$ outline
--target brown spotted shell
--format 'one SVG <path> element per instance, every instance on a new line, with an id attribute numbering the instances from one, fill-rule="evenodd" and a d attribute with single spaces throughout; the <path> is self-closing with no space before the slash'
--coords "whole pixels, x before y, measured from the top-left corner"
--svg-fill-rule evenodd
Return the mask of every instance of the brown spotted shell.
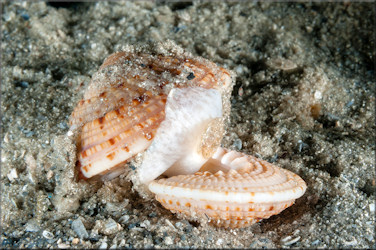
<path id="1" fill-rule="evenodd" d="M 156 54 L 149 51 L 137 51 L 133 48 L 126 51 L 117 52 L 111 55 L 104 61 L 99 70 L 93 77 L 82 99 L 71 114 L 70 121 L 71 130 L 80 130 L 77 142 L 78 149 L 77 164 L 81 177 L 88 178 L 106 173 L 116 167 L 121 166 L 134 156 L 148 148 L 157 130 L 165 115 L 164 108 L 168 93 L 174 88 L 197 87 L 217 89 L 221 93 L 224 113 L 224 119 L 228 116 L 230 108 L 229 98 L 232 88 L 232 81 L 230 72 L 205 59 L 194 57 L 185 53 Z M 223 128 L 221 133 L 213 135 L 213 142 L 219 144 L 224 132 Z"/>
<path id="2" fill-rule="evenodd" d="M 199 172 L 191 175 L 180 175 L 153 181 L 149 185 L 149 190 L 156 194 L 156 199 L 166 208 L 175 213 L 179 213 L 194 218 L 200 218 L 208 219 L 217 226 L 234 228 L 245 227 L 279 213 L 293 204 L 295 200 L 303 195 L 306 189 L 306 184 L 298 175 L 252 156 L 219 148 L 213 156 L 202 168 Z"/>

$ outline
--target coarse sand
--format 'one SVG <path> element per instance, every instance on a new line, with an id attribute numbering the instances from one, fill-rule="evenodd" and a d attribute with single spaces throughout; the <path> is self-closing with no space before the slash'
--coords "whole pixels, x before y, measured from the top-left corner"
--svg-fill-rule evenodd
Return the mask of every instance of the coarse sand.
<path id="1" fill-rule="evenodd" d="M 284 3 L 245 1 L 201 1 L 187 2 L 152 1 L 50 2 L 2 1 L 1 24 L 1 224 L 1 248 L 281 248 L 375 248 L 375 188 L 375 7 L 374 2 L 335 2 L 331 3 L 307 2 Z M 298 174 L 306 181 L 308 188 L 304 196 L 297 200 L 294 205 L 277 215 L 244 229 L 224 229 L 178 217 L 162 207 L 157 201 L 142 198 L 124 174 L 107 182 L 76 181 L 74 174 L 76 151 L 74 138 L 68 136 L 68 119 L 93 75 L 108 55 L 129 45 L 141 45 L 167 41 L 171 41 L 196 56 L 201 56 L 235 72 L 237 76 L 231 99 L 230 123 L 222 142 L 222 146 L 259 157 Z"/>

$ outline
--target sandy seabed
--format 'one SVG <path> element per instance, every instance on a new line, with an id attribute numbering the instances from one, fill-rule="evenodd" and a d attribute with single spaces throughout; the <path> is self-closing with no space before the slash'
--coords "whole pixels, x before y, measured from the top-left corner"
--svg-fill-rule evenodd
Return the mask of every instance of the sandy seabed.
<path id="1" fill-rule="evenodd" d="M 299 3 L 217 2 L 115 2 L 57 3 L 14 1 L 4 1 L 2 5 L 1 82 L 1 248 L 8 248 L 199 248 L 375 248 L 375 64 L 375 10 L 373 2 Z M 195 55 L 201 56 L 235 72 L 237 76 L 231 99 L 232 107 L 229 125 L 222 146 L 257 156 L 299 174 L 309 185 L 305 195 L 280 214 L 245 229 L 223 229 L 177 217 L 154 201 L 141 198 L 124 175 L 104 183 L 76 182 L 74 175 L 76 152 L 74 140 L 67 136 L 69 116 L 82 95 L 93 74 L 108 55 L 128 45 L 139 45 L 165 41 L 168 39 Z"/>

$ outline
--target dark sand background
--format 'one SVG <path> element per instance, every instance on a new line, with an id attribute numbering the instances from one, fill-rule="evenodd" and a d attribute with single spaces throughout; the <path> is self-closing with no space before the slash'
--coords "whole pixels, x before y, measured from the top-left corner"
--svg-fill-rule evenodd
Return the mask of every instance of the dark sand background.
<path id="1" fill-rule="evenodd" d="M 2 119 L 1 152 L 1 247 L 104 248 L 137 247 L 274 248 L 278 247 L 315 248 L 375 248 L 375 73 L 374 69 L 375 49 L 375 2 L 297 3 L 217 2 L 117 2 L 48 4 L 44 2 L 2 1 L 1 115 Z M 101 185 L 74 181 L 75 148 L 73 139 L 67 136 L 68 118 L 93 74 L 108 55 L 128 44 L 139 44 L 163 41 L 170 39 L 188 51 L 213 61 L 236 72 L 237 76 L 232 98 L 231 121 L 222 144 L 227 147 L 258 156 L 299 174 L 309 185 L 306 194 L 283 212 L 246 229 L 228 230 L 178 218 L 155 202 L 142 199 L 124 175 Z"/>

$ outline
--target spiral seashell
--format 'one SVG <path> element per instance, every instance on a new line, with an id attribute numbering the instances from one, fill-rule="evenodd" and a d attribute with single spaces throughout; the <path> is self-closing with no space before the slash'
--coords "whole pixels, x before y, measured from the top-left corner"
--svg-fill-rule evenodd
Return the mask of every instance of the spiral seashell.
<path id="1" fill-rule="evenodd" d="M 79 102 L 71 115 L 69 123 L 72 131 L 79 131 L 77 142 L 78 153 L 77 158 L 77 165 L 81 178 L 89 178 L 99 175 L 104 175 L 116 169 L 139 153 L 145 151 L 150 145 L 158 128 L 165 118 L 165 107 L 168 95 L 172 89 L 197 87 L 205 89 L 214 89 L 220 94 L 223 113 L 220 118 L 222 121 L 228 117 L 230 109 L 229 99 L 232 88 L 232 73 L 207 60 L 184 53 L 171 52 L 163 54 L 131 47 L 125 51 L 117 52 L 111 55 L 104 61 L 99 70 L 93 77 L 84 94 L 84 98 Z M 212 124 L 223 127 L 212 130 L 210 125 L 205 132 L 207 137 L 215 137 L 217 142 L 222 138 L 224 130 L 224 122 Z M 210 144 L 203 139 L 200 144 Z M 209 136 L 215 132 L 216 136 Z"/>
<path id="2" fill-rule="evenodd" d="M 149 185 L 149 190 L 156 194 L 156 199 L 166 208 L 174 212 L 194 218 L 209 218 L 212 223 L 218 226 L 234 228 L 245 227 L 279 213 L 293 204 L 295 200 L 303 195 L 306 189 L 306 184 L 299 176 L 287 170 L 280 168 L 260 159 L 241 153 L 219 148 L 216 152 L 197 173 L 190 175 L 179 175 L 152 181 Z"/>

